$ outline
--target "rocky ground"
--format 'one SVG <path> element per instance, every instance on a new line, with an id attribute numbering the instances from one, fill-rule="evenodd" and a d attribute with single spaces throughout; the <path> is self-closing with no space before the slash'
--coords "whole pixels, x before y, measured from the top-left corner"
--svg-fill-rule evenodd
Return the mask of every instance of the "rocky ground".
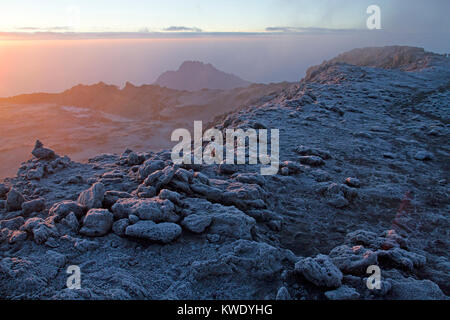
<path id="1" fill-rule="evenodd" d="M 280 128 L 280 172 L 273 176 L 261 176 L 256 165 L 173 165 L 169 151 L 137 153 L 127 149 L 122 155 L 102 154 L 85 163 L 76 163 L 36 143 L 32 158 L 21 166 L 15 178 L 5 180 L 0 187 L 0 259 L 0 297 L 6 299 L 403 299 L 447 299 L 450 294 L 449 230 L 449 134 L 450 66 L 448 58 L 408 48 L 388 49 L 389 55 L 382 54 L 382 63 L 373 64 L 381 52 L 368 49 L 362 52 L 363 59 L 352 60 L 353 53 L 340 60 L 331 61 L 310 69 L 304 80 L 278 95 L 217 118 L 213 125 L 218 128 Z M 67 267 L 78 265 L 81 271 L 81 290 L 67 289 Z M 370 265 L 380 266 L 382 281 L 380 289 L 368 289 L 366 282 Z"/>

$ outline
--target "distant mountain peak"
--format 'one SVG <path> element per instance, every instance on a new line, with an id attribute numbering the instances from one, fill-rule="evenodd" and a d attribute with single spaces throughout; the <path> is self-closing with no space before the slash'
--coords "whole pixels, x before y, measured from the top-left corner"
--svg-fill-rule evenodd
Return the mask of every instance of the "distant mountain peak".
<path id="1" fill-rule="evenodd" d="M 162 74 L 157 80 L 155 84 L 160 86 L 178 90 L 197 91 L 203 89 L 216 89 L 227 90 L 236 88 L 249 86 L 251 83 L 231 74 L 226 73 L 217 69 L 211 64 L 198 61 L 184 61 L 177 71 L 168 71 Z"/>

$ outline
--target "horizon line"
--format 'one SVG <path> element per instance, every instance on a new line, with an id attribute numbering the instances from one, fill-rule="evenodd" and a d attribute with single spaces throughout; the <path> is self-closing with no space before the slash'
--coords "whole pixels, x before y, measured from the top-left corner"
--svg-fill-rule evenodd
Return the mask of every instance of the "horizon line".
<path id="1" fill-rule="evenodd" d="M 212 37 L 259 36 L 302 35 L 339 34 L 347 34 L 355 32 L 373 32 L 373 30 L 361 29 L 348 29 L 310 28 L 274 27 L 269 27 L 262 31 L 218 31 L 214 32 L 198 31 L 161 31 L 143 32 L 139 31 L 135 32 L 132 31 L 128 32 L 113 31 L 101 32 L 90 31 L 86 32 L 68 31 L 58 32 L 50 31 L 18 32 L 0 31 L 0 40 L 67 40 L 112 39 L 166 39 L 205 38 Z"/>

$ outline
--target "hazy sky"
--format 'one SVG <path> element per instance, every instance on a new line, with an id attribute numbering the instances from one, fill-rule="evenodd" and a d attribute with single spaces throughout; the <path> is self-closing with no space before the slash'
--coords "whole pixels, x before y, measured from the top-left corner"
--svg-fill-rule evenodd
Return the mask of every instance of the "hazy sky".
<path id="1" fill-rule="evenodd" d="M 375 4 L 381 7 L 384 19 L 383 27 L 391 31 L 414 32 L 449 32 L 450 24 L 448 17 L 450 6 L 450 0 L 278 0 L 146 0 L 38 0 L 0 0 L 0 31 L 31 31 L 35 30 L 60 31 L 97 32 L 112 31 L 123 32 L 178 30 L 185 30 L 170 27 L 179 27 L 190 28 L 195 31 L 218 32 L 252 32 L 263 31 L 268 27 L 305 27 L 328 28 L 365 28 L 366 8 L 370 5 Z"/>
<path id="2" fill-rule="evenodd" d="M 127 80 L 137 85 L 154 82 L 162 72 L 177 69 L 184 60 L 198 60 L 212 64 L 224 71 L 232 73 L 253 82 L 297 81 L 303 77 L 307 68 L 356 47 L 392 45 L 407 45 L 423 47 L 427 50 L 442 53 L 450 53 L 450 0 L 218 0 L 161 0 L 155 1 L 133 0 L 122 1 L 116 0 L 0 0 L 0 96 L 40 91 L 53 92 L 63 90 L 80 83 L 89 84 L 101 81 L 122 86 Z M 381 30 L 367 30 L 367 6 L 377 4 L 381 9 Z"/>

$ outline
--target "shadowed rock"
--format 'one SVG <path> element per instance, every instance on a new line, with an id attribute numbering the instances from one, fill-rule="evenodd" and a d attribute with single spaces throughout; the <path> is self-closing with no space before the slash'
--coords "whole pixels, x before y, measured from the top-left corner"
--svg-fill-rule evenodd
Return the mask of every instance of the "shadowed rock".
<path id="1" fill-rule="evenodd" d="M 32 152 L 33 155 L 40 160 L 52 160 L 56 158 L 57 157 L 54 151 L 50 149 L 44 148 L 44 146 L 38 139 L 35 144 L 35 146 Z"/>
<path id="2" fill-rule="evenodd" d="M 22 194 L 15 189 L 13 188 L 8 192 L 6 202 L 6 210 L 9 211 L 16 211 L 21 210 L 22 206 L 22 205 L 25 201 L 25 200 Z"/>

